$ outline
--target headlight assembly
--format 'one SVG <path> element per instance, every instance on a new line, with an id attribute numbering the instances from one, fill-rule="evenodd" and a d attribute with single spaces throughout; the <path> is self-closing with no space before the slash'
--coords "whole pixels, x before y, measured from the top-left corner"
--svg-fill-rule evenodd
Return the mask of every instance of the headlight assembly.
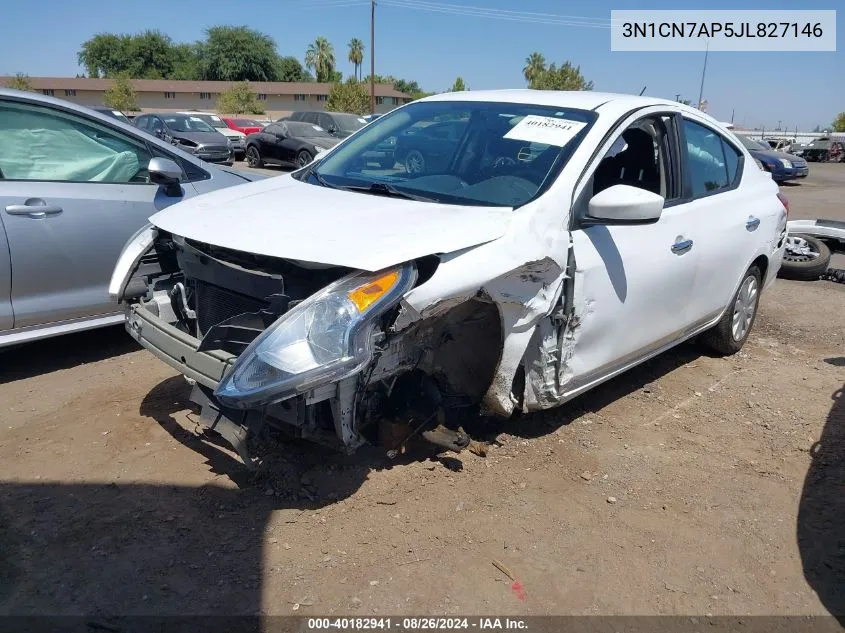
<path id="1" fill-rule="evenodd" d="M 781 164 L 786 168 L 790 168 L 792 167 L 792 163 L 787 159 L 779 159 Z"/>
<path id="2" fill-rule="evenodd" d="M 251 343 L 223 378 L 214 394 L 226 405 L 238 408 L 261 406 L 286 399 L 322 384 L 338 381 L 358 371 L 372 360 L 371 338 L 377 317 L 394 305 L 412 287 L 416 277 L 416 269 L 411 265 L 374 273 L 359 273 L 348 276 L 332 284 L 288 311 Z"/>

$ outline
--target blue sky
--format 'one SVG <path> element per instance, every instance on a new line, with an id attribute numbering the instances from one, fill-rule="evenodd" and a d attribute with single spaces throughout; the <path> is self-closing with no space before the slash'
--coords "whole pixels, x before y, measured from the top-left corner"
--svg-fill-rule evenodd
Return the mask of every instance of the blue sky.
<path id="1" fill-rule="evenodd" d="M 424 11 L 385 4 L 377 7 L 376 72 L 417 80 L 425 90 L 446 90 L 459 74 L 471 89 L 524 87 L 522 73 L 525 57 L 534 50 L 543 53 L 548 61 L 573 61 L 598 90 L 638 93 L 647 85 L 646 94 L 674 98 L 677 93 L 693 101 L 697 100 L 703 60 L 702 53 L 650 53 L 610 52 L 610 29 L 518 22 Z M 81 70 L 75 60 L 81 43 L 98 32 L 136 32 L 146 29 L 159 29 L 178 41 L 200 40 L 206 27 L 223 24 L 244 24 L 273 36 L 281 54 L 303 58 L 308 43 L 321 34 L 333 43 L 341 71 L 351 73 L 352 67 L 346 60 L 347 42 L 355 36 L 365 41 L 369 53 L 369 5 L 359 0 L 150 0 L 140 3 L 110 3 L 87 0 L 32 0 L 4 3 L 3 18 L 8 27 L 0 40 L 0 74 L 23 72 L 32 76 L 72 76 Z M 845 110 L 845 50 L 841 33 L 843 10 L 838 17 L 837 53 L 710 53 L 704 92 L 711 114 L 722 120 L 729 120 L 733 110 L 737 124 L 810 128 L 829 125 L 836 113 Z M 780 0 L 711 1 L 700 3 L 654 0 L 646 4 L 630 0 L 594 0 L 590 2 L 566 2 L 562 0 L 440 0 L 454 4 L 609 20 L 611 9 L 842 9 L 841 0 L 797 3 Z"/>

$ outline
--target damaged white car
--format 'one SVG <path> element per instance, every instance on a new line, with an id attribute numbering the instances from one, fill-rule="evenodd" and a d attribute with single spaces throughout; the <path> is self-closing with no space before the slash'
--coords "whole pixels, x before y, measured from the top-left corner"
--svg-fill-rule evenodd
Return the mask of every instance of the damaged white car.
<path id="1" fill-rule="evenodd" d="M 502 416 L 554 407 L 696 334 L 718 353 L 731 355 L 742 347 L 754 322 L 760 292 L 775 279 L 783 255 L 787 216 L 786 201 L 733 134 L 700 111 L 666 100 L 589 92 L 540 92 L 519 90 L 444 94 L 413 102 L 379 118 L 298 172 L 189 199 L 151 217 L 151 225 L 126 245 L 113 276 L 110 293 L 127 306 L 127 329 L 139 343 L 189 378 L 204 427 L 217 430 L 250 465 L 249 438 L 268 426 L 350 450 L 370 441 L 394 446 L 414 435 L 458 451 L 469 442 L 461 427 L 468 416 Z M 367 160 L 388 140 L 406 156 L 391 166 Z"/>

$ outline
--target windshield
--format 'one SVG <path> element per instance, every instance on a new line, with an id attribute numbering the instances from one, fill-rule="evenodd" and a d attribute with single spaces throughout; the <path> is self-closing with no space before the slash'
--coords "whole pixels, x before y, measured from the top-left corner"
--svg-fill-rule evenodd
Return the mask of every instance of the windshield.
<path id="1" fill-rule="evenodd" d="M 215 132 L 215 130 L 199 116 L 191 115 L 168 115 L 162 117 L 169 129 L 178 132 Z"/>
<path id="2" fill-rule="evenodd" d="M 283 124 L 287 127 L 289 136 L 301 138 L 333 138 L 330 134 L 320 126 L 302 122 L 297 122 L 287 121 Z"/>
<path id="3" fill-rule="evenodd" d="M 450 101 L 416 102 L 379 118 L 301 176 L 309 182 L 340 188 L 390 190 L 395 194 L 454 204 L 515 207 L 530 201 L 550 184 L 586 134 L 596 117 L 594 112 L 524 104 Z"/>
<path id="4" fill-rule="evenodd" d="M 350 134 L 356 131 L 368 123 L 363 117 L 350 114 L 346 114 L 332 113 L 332 117 L 338 126 L 339 129 Z"/>
<path id="5" fill-rule="evenodd" d="M 770 150 L 771 148 L 763 145 L 756 141 L 744 136 L 737 136 L 737 137 L 746 149 L 753 150 Z"/>
<path id="6" fill-rule="evenodd" d="M 255 120 L 243 119 L 234 119 L 234 124 L 239 127 L 261 127 L 259 123 Z"/>
<path id="7" fill-rule="evenodd" d="M 227 129 L 228 127 L 224 121 L 220 117 L 216 115 L 202 114 L 192 114 L 191 117 L 200 119 L 206 123 L 214 128 L 221 129 Z"/>

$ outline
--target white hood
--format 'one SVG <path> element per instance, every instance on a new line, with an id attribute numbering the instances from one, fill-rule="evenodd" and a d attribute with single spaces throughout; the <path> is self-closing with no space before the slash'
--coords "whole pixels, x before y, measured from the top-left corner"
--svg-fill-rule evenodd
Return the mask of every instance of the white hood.
<path id="1" fill-rule="evenodd" d="M 219 128 L 214 128 L 226 137 L 231 139 L 244 138 L 246 135 L 242 132 L 229 128 Z"/>
<path id="2" fill-rule="evenodd" d="M 175 235 L 226 248 L 267 256 L 374 271 L 426 255 L 452 252 L 497 239 L 506 232 L 513 212 L 510 208 L 464 206 L 412 201 L 328 188 L 304 183 L 286 175 L 219 190 L 186 200 L 156 214 L 149 219 L 152 224 Z"/>

